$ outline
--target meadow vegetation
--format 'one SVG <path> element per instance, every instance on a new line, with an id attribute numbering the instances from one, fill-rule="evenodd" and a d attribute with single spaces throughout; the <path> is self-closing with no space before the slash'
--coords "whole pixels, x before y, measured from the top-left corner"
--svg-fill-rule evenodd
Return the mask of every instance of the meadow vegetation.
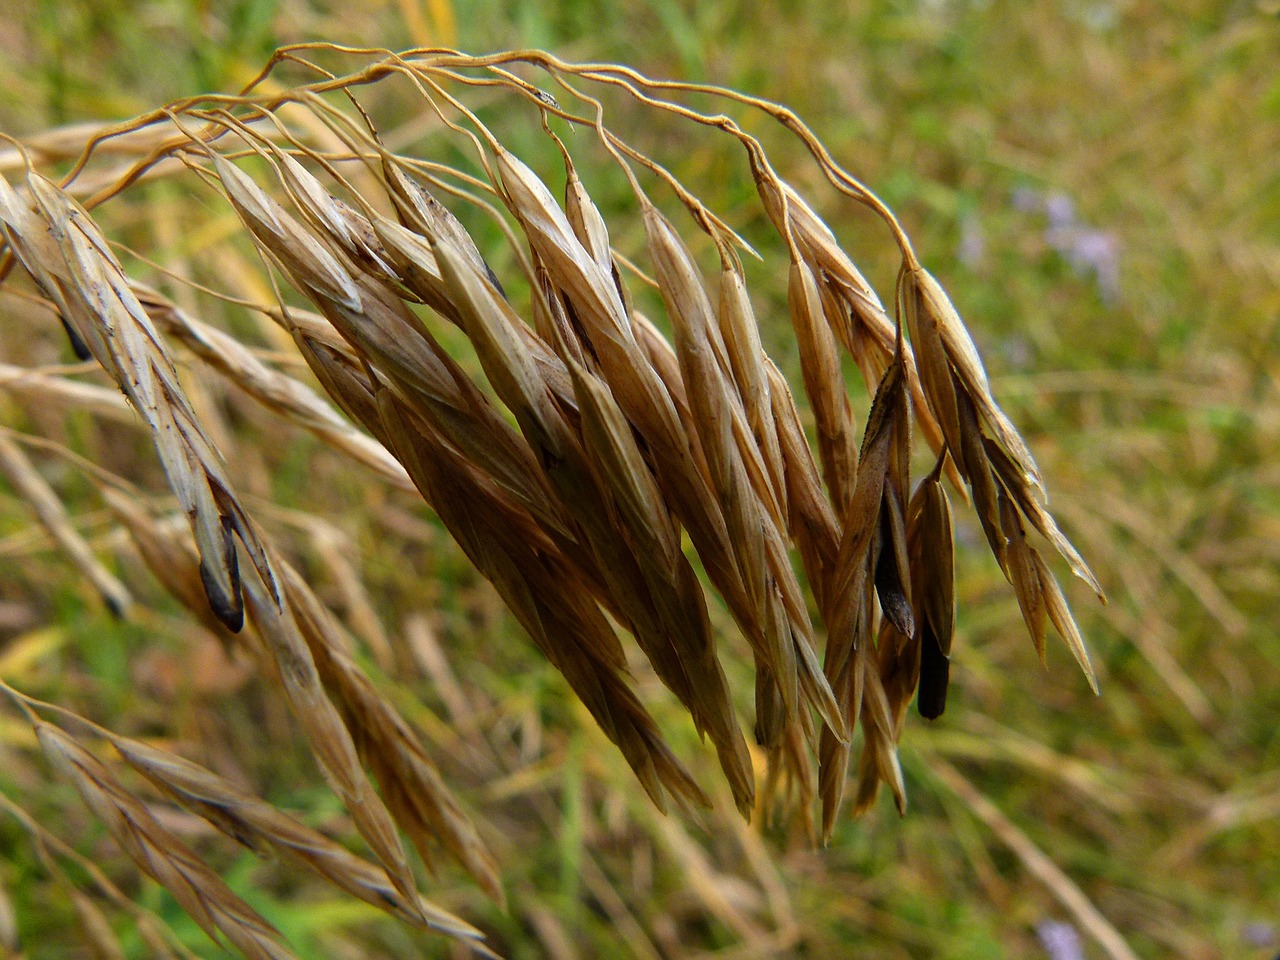
<path id="1" fill-rule="evenodd" d="M 6 244 L 0 311 L 0 956 L 247 956 L 770 957 L 1070 957 L 1074 937 L 1088 956 L 1271 957 L 1280 947 L 1280 746 L 1274 733 L 1280 561 L 1280 104 L 1274 4 L 946 3 L 795 4 L 786 21 L 760 4 L 625 0 L 539 4 L 402 0 L 350 9 L 294 0 L 18 3 L 0 23 L 0 213 Z M 391 58 L 309 45 L 260 74 L 280 46 L 320 40 L 359 48 L 547 49 L 556 59 Z M 742 99 L 571 66 L 580 59 L 730 89 Z M 100 142 L 105 127 L 183 98 L 238 93 L 257 78 L 253 99 L 198 99 Z M 806 140 L 751 98 L 786 104 L 821 140 Z M 938 645 L 953 643 L 945 713 L 917 715 L 940 707 Z M 315 93 L 268 116 L 264 98 L 306 85 Z M 376 83 L 330 81 L 379 63 Z"/>

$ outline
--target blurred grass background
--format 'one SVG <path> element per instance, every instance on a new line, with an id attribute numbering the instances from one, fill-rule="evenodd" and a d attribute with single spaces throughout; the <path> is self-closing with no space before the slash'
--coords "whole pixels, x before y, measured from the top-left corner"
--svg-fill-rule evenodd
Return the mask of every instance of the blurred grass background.
<path id="1" fill-rule="evenodd" d="M 471 52 L 541 46 L 566 59 L 624 61 L 652 75 L 713 81 L 788 104 L 898 213 L 924 261 L 948 286 L 987 360 L 997 393 L 1039 457 L 1058 515 L 1109 591 L 1106 609 L 1069 587 L 1103 684 L 1096 700 L 1059 647 L 1041 671 L 1012 597 L 974 527 L 961 531 L 958 644 L 949 711 L 932 726 L 915 719 L 903 755 L 913 808 L 901 822 L 886 799 L 867 820 L 842 823 L 829 850 L 741 830 L 723 810 L 701 825 L 663 820 L 648 809 L 625 769 L 428 514 L 295 437 L 236 469 L 247 485 L 298 511 L 292 522 L 323 570 L 325 541 L 352 556 L 387 630 L 447 654 L 462 708 L 421 663 L 378 662 L 407 715 L 421 725 L 470 803 L 492 821 L 513 907 L 504 915 L 446 869 L 428 891 L 490 932 L 508 957 L 597 957 L 1072 957 L 1046 942 L 1046 923 L 1072 922 L 1088 957 L 1119 956 L 1072 913 L 1067 877 L 1142 957 L 1272 957 L 1280 947 L 1280 612 L 1280 10 L 1269 2 L 882 0 L 848 4 L 657 0 L 385 0 L 358 5 L 290 0 L 16 0 L 0 16 L 0 130 L 19 138 L 58 124 L 127 117 L 176 96 L 240 88 L 282 43 L 316 39 L 372 46 L 453 45 Z M 318 783 L 277 702 L 227 663 L 162 601 L 140 622 L 115 623 L 52 550 L 13 491 L 0 480 L 0 676 L 33 694 L 70 705 L 115 729 L 189 744 L 311 822 L 341 831 L 340 810 Z M 229 881 L 290 937 L 302 956 L 436 956 L 443 947 L 219 846 Z M 30 958 L 85 956 L 66 904 L 14 820 L 0 816 L 0 883 Z M 0 712 L 0 788 L 96 860 L 117 859 L 70 788 L 50 787 L 16 716 Z M 0 390 L 0 420 L 55 436 L 92 459 L 127 461 L 137 442 L 94 433 L 98 421 L 25 407 Z M 897 260 L 870 219 L 816 190 L 841 238 L 888 300 Z M 5 308 L 0 360 L 67 359 L 59 330 Z M 750 182 L 694 143 L 673 171 L 723 210 Z M 138 235 L 171 239 L 176 261 L 189 256 L 161 183 L 136 213 Z M 50 477 L 92 539 L 108 521 L 73 471 L 50 461 Z M 210 957 L 215 949 L 155 886 L 132 889 Z M 771 152 L 783 177 L 815 186 L 814 170 L 792 144 Z M 761 310 L 771 352 L 787 355 L 786 314 Z M 147 955 L 126 917 L 112 915 L 128 957 Z M 1062 875 L 1038 867 L 1023 843 L 1042 849 Z M 265 427 L 247 420 L 242 454 Z M 639 119 L 611 124 L 640 138 Z"/>

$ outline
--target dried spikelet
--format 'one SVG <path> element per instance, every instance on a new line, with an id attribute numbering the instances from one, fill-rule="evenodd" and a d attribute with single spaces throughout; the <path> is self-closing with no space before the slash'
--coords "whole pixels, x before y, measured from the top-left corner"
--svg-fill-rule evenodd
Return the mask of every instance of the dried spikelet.
<path id="1" fill-rule="evenodd" d="M 285 564 L 282 574 L 286 595 L 322 683 L 336 702 L 362 761 L 372 769 L 386 795 L 385 799 L 397 822 L 408 834 L 426 861 L 430 859 L 430 840 L 439 839 L 490 895 L 501 902 L 503 897 L 494 859 L 411 730 L 384 696 L 380 695 L 362 671 L 342 651 L 341 629 L 295 570 Z M 192 590 L 199 587 L 196 559 L 184 542 L 158 525 L 140 506 L 108 488 L 103 493 L 111 507 L 127 525 L 148 566 L 174 596 L 199 615 L 203 606 Z"/>
<path id="2" fill-rule="evenodd" d="M 819 452 L 828 491 L 838 510 L 846 505 L 853 493 L 858 464 L 855 452 L 855 429 L 832 334 L 823 314 L 817 283 L 811 268 L 801 260 L 793 259 L 790 266 L 788 289 L 789 314 L 799 349 L 805 390 L 813 409 L 817 426 Z"/>
<path id="3" fill-rule="evenodd" d="M 833 580 L 834 606 L 828 629 L 830 633 L 827 668 L 829 677 L 842 668 L 843 659 L 859 646 L 851 629 L 857 622 L 864 587 L 873 583 L 880 549 L 893 548 L 879 539 L 888 490 L 902 481 L 891 468 L 900 467 L 898 452 L 902 427 L 901 413 L 905 403 L 904 369 L 899 356 L 886 372 L 877 390 L 868 419 L 860 455 L 856 486 L 842 517 L 842 533 Z"/>
<path id="4" fill-rule="evenodd" d="M 231 630 L 238 630 L 244 616 L 232 534 L 238 535 L 268 589 L 276 591 L 262 547 L 223 473 L 220 459 L 187 402 L 166 348 L 92 219 L 70 197 L 36 173 L 27 174 L 28 201 L 0 178 L 0 213 L 10 245 L 42 291 L 49 295 L 148 424 L 170 483 L 190 518 L 201 560 L 201 571 L 212 609 Z"/>
<path id="5" fill-rule="evenodd" d="M 422 184 L 384 159 L 383 165 L 387 186 L 402 224 L 422 236 L 438 237 L 449 243 L 456 249 L 506 297 L 500 282 L 481 254 L 473 239 L 460 220 Z"/>
<path id="6" fill-rule="evenodd" d="M 254 581 L 245 581 L 245 597 L 257 631 L 276 662 L 288 702 L 329 785 L 343 802 L 360 834 L 385 869 L 392 883 L 410 905 L 417 903 L 419 893 L 393 820 L 361 768 L 351 735 L 321 685 L 315 663 L 289 605 L 277 606 Z"/>
<path id="7" fill-rule="evenodd" d="M 886 783 L 891 789 L 899 815 L 906 815 L 906 792 L 896 746 L 897 737 L 894 707 L 891 703 L 876 663 L 868 661 L 866 666 L 861 722 L 864 738 L 862 753 L 858 765 L 858 778 L 852 810 L 853 816 L 860 816 L 869 810 L 876 796 L 880 782 Z M 878 644 L 893 643 L 888 631 L 895 631 L 894 627 L 886 621 L 882 626 Z"/>
<path id="8" fill-rule="evenodd" d="M 0 218 L 10 245 L 82 348 L 98 358 L 142 412 L 193 529 L 204 575 L 194 575 L 190 550 L 115 493 L 108 498 L 170 590 L 191 604 L 206 592 L 225 622 L 238 619 L 237 534 L 262 580 L 244 586 L 263 637 L 313 748 L 406 905 L 415 901 L 395 824 L 407 832 L 424 857 L 440 842 L 495 896 L 502 896 L 490 856 L 411 730 L 342 650 L 347 638 L 331 614 L 291 570 L 281 598 L 268 552 L 231 493 L 214 449 L 180 390 L 160 331 L 176 339 L 270 409 L 404 488 L 410 480 L 624 756 L 656 804 L 706 802 L 631 687 L 620 625 L 715 747 L 739 809 L 751 808 L 756 786 L 696 566 L 722 597 L 755 657 L 756 731 L 769 763 L 764 804 L 783 792 L 803 804 L 822 799 L 822 835 L 829 836 L 847 784 L 852 726 L 864 733 L 852 810 L 867 810 L 884 782 L 906 807 L 897 747 L 913 692 L 927 718 L 944 710 L 954 618 L 952 517 L 940 476 L 969 491 L 986 538 L 1013 588 L 1038 651 L 1051 622 L 1094 682 L 1081 637 L 1058 584 L 1026 532 L 1031 526 L 1094 588 L 1099 585 L 1046 509 L 1041 479 L 1027 446 L 996 402 L 972 341 L 942 287 L 920 267 L 895 217 L 784 110 L 725 90 L 652 84 L 627 70 L 569 65 L 533 52 L 478 59 L 443 51 L 419 51 L 287 93 L 288 108 L 231 98 L 166 114 L 172 140 L 147 163 L 174 155 L 225 195 L 259 248 L 318 312 L 270 307 L 327 393 L 373 440 L 356 431 L 295 380 L 261 363 L 245 347 L 129 282 L 85 213 L 32 172 L 24 192 L 0 185 Z M 604 83 L 648 106 L 725 133 L 745 147 L 761 205 L 786 249 L 788 309 L 816 431 L 816 459 L 787 384 L 764 353 L 739 257 L 746 244 L 663 167 L 603 127 L 603 105 L 582 92 L 596 119 L 575 116 L 506 69 L 514 58 L 537 64 L 562 81 Z M 699 114 L 658 90 L 720 96 L 778 119 L 808 147 L 828 181 L 885 221 L 903 257 L 893 318 L 807 198 L 776 176 L 759 143 L 730 117 Z M 632 185 L 656 286 L 674 330 L 672 342 L 632 304 L 610 230 L 552 122 L 592 128 Z M 355 98 L 356 121 L 319 96 L 392 74 L 409 78 L 439 121 L 438 133 L 467 139 L 490 182 L 440 164 L 393 155 Z M 533 106 L 564 161 L 564 202 L 447 88 L 454 83 L 515 93 Z M 440 197 L 492 214 L 511 244 L 532 299 L 531 323 L 507 296 L 476 241 Z M 721 268 L 714 297 L 685 241 L 641 186 L 633 167 L 674 194 L 716 246 Z M 876 393 L 860 440 L 842 370 L 842 347 Z M 937 466 L 910 495 L 912 425 L 937 454 Z M 790 557 L 794 546 L 827 635 L 821 664 L 811 608 Z M 468 337 L 484 377 L 446 350 L 457 331 Z M 267 174 L 255 180 L 231 158 L 245 146 Z M 361 763 L 379 783 L 386 805 L 372 792 Z"/>
<path id="9" fill-rule="evenodd" d="M 0 431 L 0 471 L 29 506 L 45 529 L 74 565 L 95 588 L 113 615 L 124 618 L 132 603 L 132 598 L 127 588 L 103 566 L 73 525 L 61 500 L 39 473 L 21 448 L 4 433 Z"/>
<path id="10" fill-rule="evenodd" d="M 790 185 L 783 184 L 789 223 L 801 253 L 819 281 L 821 298 L 829 325 L 859 367 L 867 384 L 878 383 L 896 350 L 903 349 L 908 385 L 918 426 L 936 455 L 942 452 L 943 435 L 921 387 L 912 345 L 897 346 L 896 323 L 887 316 L 877 294 L 838 243 L 829 227 Z"/>
<path id="11" fill-rule="evenodd" d="M 118 391 L 73 379 L 55 373 L 0 363 L 0 389 L 26 403 L 61 404 L 91 413 L 100 418 L 135 426 L 137 418 L 127 401 Z"/>
<path id="12" fill-rule="evenodd" d="M 929 720 L 940 716 L 945 706 L 954 618 L 954 589 L 952 525 L 949 503 L 940 478 L 943 462 L 941 458 L 932 472 L 921 481 L 907 510 L 906 548 L 910 561 L 911 591 L 916 611 L 911 623 L 915 630 L 906 633 L 888 615 L 882 620 L 877 643 L 877 663 L 868 668 L 863 707 L 864 750 L 859 762 L 853 809 L 855 816 L 871 807 L 881 781 L 890 785 L 899 813 L 905 813 L 906 800 L 896 750 L 911 699 L 919 686 L 918 712 Z"/>
<path id="13" fill-rule="evenodd" d="M 520 221 L 537 256 L 541 259 L 552 282 L 573 309 L 600 368 L 601 373 L 627 417 L 649 445 L 660 482 L 709 567 L 713 569 L 727 564 L 728 534 L 712 494 L 691 450 L 670 392 L 639 345 L 625 306 L 614 282 L 583 248 L 550 192 L 532 170 L 504 149 L 497 152 L 497 167 L 512 212 Z"/>
<path id="14" fill-rule="evenodd" d="M 562 152 L 566 168 L 565 209 L 566 217 L 576 237 L 594 261 L 602 270 L 614 275 L 617 284 L 617 268 L 612 255 L 607 224 L 590 197 L 561 141 L 555 138 Z"/>
<path id="15" fill-rule="evenodd" d="M 342 650 L 341 628 L 296 571 L 287 565 L 283 572 L 286 591 L 321 678 L 342 713 L 357 750 L 378 781 L 389 810 L 426 862 L 430 862 L 431 841 L 440 841 L 491 897 L 501 903 L 504 899 L 495 860 L 473 824 L 447 786 L 413 730 L 356 664 Z"/>
<path id="16" fill-rule="evenodd" d="M 724 342 L 738 396 L 757 447 L 766 466 L 773 501 L 783 524 L 789 523 L 783 461 L 778 436 L 778 430 L 772 407 L 772 389 L 763 363 L 764 355 L 759 339 L 758 327 L 740 268 L 734 263 L 726 259 L 722 267 L 718 316 L 721 336 Z M 745 445 L 745 439 L 740 439 L 740 445 Z"/>
<path id="17" fill-rule="evenodd" d="M 123 946 L 103 912 L 91 898 L 73 887 L 67 887 L 64 892 L 70 900 L 88 950 L 92 960 L 125 960 L 126 955 Z"/>
<path id="18" fill-rule="evenodd" d="M 121 786 L 109 770 L 63 730 L 37 720 L 34 725 L 42 749 L 52 765 L 70 780 L 119 845 L 143 872 L 162 885 L 209 936 L 217 942 L 220 934 L 252 960 L 286 960 L 293 957 L 274 928 L 236 894 L 178 838 L 160 824 L 145 805 Z"/>
<path id="19" fill-rule="evenodd" d="M 949 500 L 938 476 L 941 463 L 921 481 L 908 510 L 908 546 L 916 611 L 915 621 L 917 628 L 914 644 L 918 651 L 912 658 L 917 662 L 919 690 L 918 710 L 925 718 L 934 719 L 941 715 L 945 707 L 955 617 L 953 524 Z M 914 681 L 908 687 L 904 684 L 907 698 L 916 685 Z"/>
<path id="20" fill-rule="evenodd" d="M 789 718 L 797 708 L 799 689 L 795 654 L 786 621 L 768 608 L 781 601 L 770 585 L 762 515 L 758 499 L 753 495 L 732 432 L 732 409 L 723 368 L 728 358 L 718 358 L 709 334 L 715 327 L 711 306 L 689 255 L 669 223 L 648 203 L 642 210 L 659 287 L 675 330 L 676 350 L 692 413 L 692 423 L 710 469 L 710 474 L 727 527 L 737 577 L 742 583 L 764 643 L 759 650 L 764 666 L 778 684 L 784 712 Z"/>
<path id="21" fill-rule="evenodd" d="M 491 270 L 475 250 L 475 242 L 451 214 L 449 222 L 455 226 L 446 235 L 418 232 L 375 214 L 371 225 L 385 245 L 395 271 L 394 280 L 412 295 L 426 304 L 450 322 L 461 325 L 462 321 L 447 285 L 442 277 L 428 238 L 434 236 L 465 236 L 465 244 L 460 246 L 456 240 L 448 241 L 455 250 L 491 283 L 501 296 L 502 290 Z M 559 402 L 565 403 L 573 393 L 563 364 L 549 345 L 554 340 L 543 327 L 539 327 L 541 337 L 522 324 L 516 329 L 524 347 L 533 354 L 541 375 L 552 389 Z M 544 304 L 543 298 L 535 298 L 535 308 Z"/>
<path id="22" fill-rule="evenodd" d="M 310 432 L 339 451 L 366 465 L 396 486 L 412 490 L 412 484 L 402 468 L 383 447 L 354 429 L 306 385 L 269 367 L 238 341 L 224 333 L 187 315 L 157 292 L 143 288 L 135 288 L 143 305 L 157 325 L 182 343 L 202 360 L 269 409 Z"/>
<path id="23" fill-rule="evenodd" d="M 1019 511 L 1069 563 L 1073 571 L 1105 600 L 1097 580 L 1041 503 L 1042 485 L 1039 472 L 1024 441 L 992 397 L 986 375 L 974 345 L 944 291 L 922 267 L 904 268 L 900 283 L 900 300 L 916 347 L 925 393 L 937 415 L 953 458 L 968 482 L 979 519 L 993 552 L 1014 589 L 1036 649 L 1043 658 L 1045 614 L 1049 615 L 1096 690 L 1096 681 L 1076 625 L 1057 584 L 1037 551 L 1027 543 Z"/>
<path id="24" fill-rule="evenodd" d="M 948 359 L 961 387 L 969 396 L 987 428 L 993 432 L 993 438 L 1018 467 L 1026 484 L 1043 492 L 1043 486 L 1039 471 L 1024 441 L 992 396 L 983 365 L 971 338 L 943 289 L 924 268 L 915 267 L 912 271 L 916 296 L 918 300 L 917 310 L 925 322 L 935 327 Z"/>
<path id="25" fill-rule="evenodd" d="M 728 527 L 738 575 L 756 609 L 756 621 L 763 629 L 764 645 L 757 650 L 778 684 L 783 713 L 789 723 L 794 721 L 799 687 L 838 737 L 847 736 L 847 728 L 813 653 L 812 626 L 788 557 L 778 508 L 769 509 L 761 495 L 766 471 L 757 446 L 746 442 L 745 417 L 730 383 L 729 362 L 713 310 L 691 256 L 669 222 L 647 203 L 642 209 L 658 283 L 675 330 L 676 350 L 693 415 L 692 420 Z"/>
<path id="26" fill-rule="evenodd" d="M 602 384 L 575 364 L 571 364 L 580 409 L 584 451 L 592 458 L 590 467 L 602 488 L 610 490 L 610 506 L 625 534 L 622 543 L 633 558 L 656 606 L 660 629 L 670 632 L 668 638 L 687 681 L 684 691 L 667 680 L 690 710 L 699 728 L 710 733 L 740 811 L 749 811 L 754 791 L 754 781 L 746 748 L 731 705 L 725 678 L 717 658 L 701 587 L 679 547 L 678 536 L 659 493 L 620 411 Z M 661 660 L 648 653 L 661 677 L 664 672 Z"/>
<path id="27" fill-rule="evenodd" d="M 496 289 L 442 239 L 434 243 L 435 253 L 469 336 L 496 393 L 514 413 L 524 435 L 557 495 L 575 520 L 594 567 L 609 591 L 610 606 L 622 612 L 663 678 L 684 701 L 689 702 L 688 678 L 677 660 L 665 655 L 669 644 L 652 616 L 653 599 L 649 597 L 636 557 L 627 551 L 615 530 L 606 496 L 592 475 L 578 439 L 517 331 L 523 324 Z"/>
<path id="28" fill-rule="evenodd" d="M 834 691 L 844 705 L 850 722 L 862 718 L 868 746 L 878 770 L 891 772 L 896 762 L 885 711 L 882 707 L 883 691 L 873 664 L 873 592 L 879 590 L 886 614 L 898 629 L 909 636 L 914 633 L 909 597 L 903 596 L 886 601 L 887 590 L 881 589 L 886 580 L 900 591 L 910 582 L 904 574 L 905 524 L 893 515 L 906 483 L 907 407 L 908 401 L 902 352 L 898 352 L 878 386 L 869 416 L 860 454 L 856 485 L 846 507 L 842 523 L 843 531 L 832 579 L 828 625 L 829 635 L 824 668 Z M 829 836 L 842 795 L 848 748 L 823 739 L 820 757 L 824 836 Z M 863 699 L 869 691 L 874 700 L 869 704 Z"/>
<path id="29" fill-rule="evenodd" d="M 411 907 L 383 870 L 362 859 L 335 842 L 259 798 L 240 789 L 200 765 L 130 738 L 111 736 L 109 740 L 124 760 L 164 793 L 259 855 L 277 852 L 305 866 L 352 895 L 417 926 L 425 926 L 475 946 L 482 935 L 474 928 L 419 896 Z"/>
<path id="30" fill-rule="evenodd" d="M 544 655 L 561 672 L 607 736 L 619 747 L 652 800 L 663 810 L 667 791 L 680 802 L 706 805 L 710 802 L 664 743 L 656 725 L 620 675 L 625 663 L 619 642 L 591 596 L 569 570 L 534 552 L 530 539 L 521 535 L 518 518 L 510 514 L 458 456 L 422 430 L 414 430 L 387 390 L 378 395 L 391 446 L 466 554 L 497 590 Z"/>
<path id="31" fill-rule="evenodd" d="M 796 702 L 792 642 L 785 636 L 798 629 L 796 644 L 804 643 L 803 627 L 778 614 L 763 618 L 740 569 L 734 561 L 730 535 L 721 509 L 698 463 L 701 446 L 691 445 L 680 427 L 674 399 L 666 384 L 675 375 L 655 376 L 656 365 L 640 352 L 623 301 L 599 264 L 586 252 L 544 184 L 522 163 L 499 148 L 498 167 L 513 213 L 521 219 L 535 251 L 582 321 L 603 376 L 625 414 L 649 444 L 660 484 L 672 499 L 712 577 L 750 639 L 769 645 L 760 651 L 770 668 L 781 671 L 784 715 L 794 716 Z M 807 686 L 838 730 L 844 728 L 830 710 L 831 700 L 824 696 L 826 684 L 814 672 L 808 675 Z M 798 603 L 786 611 L 789 616 L 800 611 Z"/>
<path id="32" fill-rule="evenodd" d="M 772 414 L 778 438 L 783 467 L 791 535 L 798 547 L 810 586 L 826 619 L 832 597 L 829 580 L 833 576 L 839 547 L 840 531 L 834 510 L 824 494 L 818 468 L 806 440 L 802 424 L 785 380 L 772 361 L 766 360 L 766 371 L 771 387 Z"/>
<path id="33" fill-rule="evenodd" d="M 251 179 L 230 162 L 213 153 L 214 164 L 229 199 L 249 229 L 286 270 L 290 277 L 352 346 L 365 355 L 402 392 L 428 407 L 448 438 L 496 478 L 546 526 L 562 535 L 568 532 L 527 449 L 475 385 L 427 331 L 418 324 L 395 293 L 369 276 L 353 275 L 319 239 L 305 230 Z"/>

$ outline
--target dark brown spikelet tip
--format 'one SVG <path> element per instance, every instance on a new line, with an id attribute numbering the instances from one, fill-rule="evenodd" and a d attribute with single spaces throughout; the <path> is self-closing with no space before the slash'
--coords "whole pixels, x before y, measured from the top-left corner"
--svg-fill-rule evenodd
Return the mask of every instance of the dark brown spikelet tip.
<path id="1" fill-rule="evenodd" d="M 83 362 L 93 359 L 93 355 L 84 341 L 76 330 L 64 317 L 60 317 L 60 321 L 66 333 L 72 350 L 77 359 Z"/>
<path id="2" fill-rule="evenodd" d="M 921 662 L 917 705 L 919 713 L 927 719 L 937 719 L 945 709 L 954 626 L 954 553 L 953 521 L 948 498 L 940 476 L 945 460 L 945 454 L 920 484 L 909 507 L 908 544 Z"/>
<path id="3" fill-rule="evenodd" d="M 940 649 L 938 642 L 931 629 L 927 626 L 922 632 L 920 679 L 917 703 L 918 712 L 923 717 L 930 720 L 936 719 L 942 715 L 945 709 L 949 675 L 950 660 Z"/>
<path id="4" fill-rule="evenodd" d="M 240 584 L 237 555 L 232 537 L 229 518 L 223 517 L 222 522 L 223 534 L 226 542 L 227 570 L 227 580 L 231 584 L 230 592 L 225 591 L 211 570 L 208 557 L 200 560 L 200 576 L 211 608 L 218 620 L 232 632 L 237 633 L 242 629 L 244 622 L 244 610 Z"/>
<path id="5" fill-rule="evenodd" d="M 899 632 L 910 638 L 916 634 L 916 626 L 911 601 L 907 588 L 909 582 L 903 575 L 906 565 L 904 537 L 898 532 L 902 525 L 900 508 L 889 502 L 892 495 L 886 487 L 885 501 L 882 505 L 881 534 L 881 549 L 876 562 L 874 581 L 878 597 L 884 614 Z"/>

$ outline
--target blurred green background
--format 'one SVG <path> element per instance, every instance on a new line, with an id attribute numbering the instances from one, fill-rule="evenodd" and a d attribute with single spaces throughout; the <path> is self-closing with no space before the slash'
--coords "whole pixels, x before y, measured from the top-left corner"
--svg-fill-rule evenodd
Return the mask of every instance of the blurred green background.
<path id="1" fill-rule="evenodd" d="M 1094 698 L 1059 644 L 1041 670 L 1011 595 L 972 524 L 960 531 L 959 625 L 951 704 L 939 722 L 911 721 L 902 752 L 913 807 L 901 822 L 886 798 L 866 820 L 843 822 L 825 851 L 768 831 L 763 843 L 718 814 L 702 824 L 664 822 L 645 807 L 621 763 L 563 699 L 562 688 L 429 519 L 349 480 L 324 502 L 304 491 L 310 447 L 299 445 L 271 474 L 278 501 L 326 516 L 355 544 L 389 630 L 425 610 L 484 723 L 519 745 L 527 763 L 497 782 L 461 765 L 454 772 L 474 808 L 494 821 L 513 906 L 505 915 L 445 869 L 438 879 L 442 902 L 491 931 L 509 957 L 1074 957 L 1046 924 L 1071 923 L 1086 957 L 1272 958 L 1280 944 L 1280 394 L 1280 6 L 1266 2 L 915 0 L 852 2 L 397 0 L 364 3 L 11 0 L 0 15 L 0 131 L 19 138 L 61 124 L 128 117 L 179 95 L 239 89 L 281 43 L 319 39 L 359 46 L 452 45 L 470 52 L 540 46 L 565 59 L 623 61 L 651 75 L 719 83 L 793 106 L 842 163 L 894 207 L 923 261 L 946 283 L 988 363 L 996 394 L 1027 437 L 1048 480 L 1052 508 L 1102 579 L 1111 603 L 1100 609 L 1077 583 L 1067 588 L 1099 670 L 1103 696 Z M 254 744 L 263 728 L 272 752 L 232 760 L 267 795 L 322 825 L 339 816 L 267 695 L 234 706 L 179 679 L 157 686 L 155 671 L 182 671 L 180 632 L 167 621 L 116 625 L 38 537 L 20 500 L 0 481 L 0 676 L 124 731 L 181 730 L 202 743 Z M 437 956 L 443 948 L 223 848 L 229 881 L 292 938 L 301 956 Z M 0 816 L 0 885 L 13 905 L 26 957 L 85 956 L 66 907 L 14 823 Z M 14 714 L 0 711 L 0 785 L 87 852 L 110 849 L 70 790 L 47 786 Z M 820 208 L 888 301 L 896 264 L 883 228 L 826 192 Z M 693 145 L 674 171 L 723 206 L 750 181 Z M 430 683 L 389 677 L 406 710 L 446 754 L 455 739 Z M 817 175 L 797 146 L 779 138 L 770 155 L 784 177 L 813 187 Z M 174 922 L 201 956 L 218 954 L 153 885 L 135 895 Z M 407 567 L 376 535 L 389 511 L 422 547 Z M 59 337 L 7 316 L 0 351 L 25 352 L 24 339 Z M 766 312 L 770 350 L 788 351 L 785 316 Z M 87 419 L 64 427 L 64 441 L 93 457 Z M 129 957 L 146 955 L 126 916 L 111 916 Z M 22 427 L 25 414 L 0 391 L 3 422 Z M 86 501 L 85 528 L 101 531 L 105 519 Z M 58 479 L 60 493 L 77 503 L 74 473 Z"/>

